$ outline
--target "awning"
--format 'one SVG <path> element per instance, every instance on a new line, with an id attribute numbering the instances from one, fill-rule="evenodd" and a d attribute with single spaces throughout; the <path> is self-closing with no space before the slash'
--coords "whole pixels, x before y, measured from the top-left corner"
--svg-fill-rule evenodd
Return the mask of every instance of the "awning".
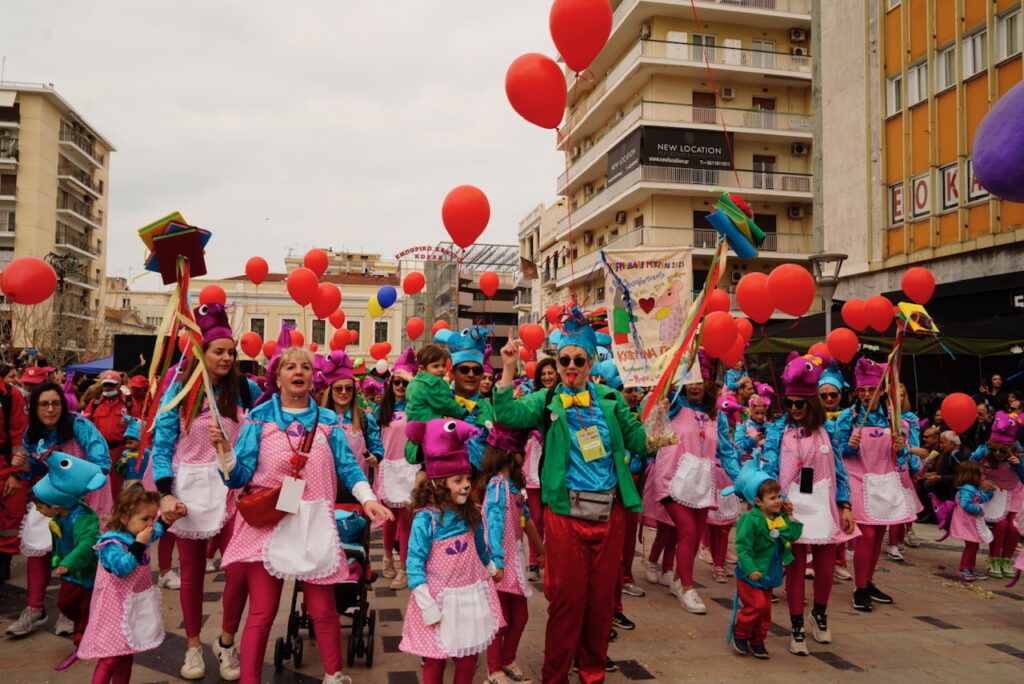
<path id="1" fill-rule="evenodd" d="M 103 358 L 83 363 L 73 364 L 66 366 L 66 373 L 82 372 L 88 376 L 94 376 L 104 371 L 113 370 L 113 355 Z"/>
<path id="2" fill-rule="evenodd" d="M 0 90 L 0 107 L 10 107 L 14 105 L 17 94 L 17 91 L 4 90 Z"/>

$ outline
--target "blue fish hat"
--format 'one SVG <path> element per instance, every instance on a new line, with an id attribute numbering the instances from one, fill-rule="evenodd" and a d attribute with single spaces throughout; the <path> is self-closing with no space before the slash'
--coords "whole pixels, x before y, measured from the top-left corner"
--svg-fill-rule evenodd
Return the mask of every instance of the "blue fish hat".
<path id="1" fill-rule="evenodd" d="M 818 381 L 818 388 L 824 385 L 831 385 L 842 391 L 848 388 L 848 384 L 834 360 L 832 360 L 826 369 L 822 373 Z"/>
<path id="2" fill-rule="evenodd" d="M 483 366 L 489 336 L 494 332 L 491 328 L 477 325 L 465 328 L 457 332 L 449 329 L 441 329 L 434 336 L 434 341 L 445 346 L 449 349 L 453 368 L 464 362 L 474 362 Z"/>
<path id="3" fill-rule="evenodd" d="M 751 459 L 746 462 L 742 468 L 733 485 L 722 490 L 720 495 L 725 496 L 733 494 L 738 494 L 750 504 L 753 505 L 759 489 L 764 482 L 773 479 L 765 472 L 758 469 L 758 459 Z"/>
<path id="4" fill-rule="evenodd" d="M 49 470 L 47 474 L 35 484 L 32 490 L 34 495 L 45 504 L 67 508 L 75 507 L 81 497 L 106 485 L 107 477 L 97 465 L 62 452 L 53 452 L 46 461 Z"/>
<path id="5" fill-rule="evenodd" d="M 125 415 L 124 420 L 126 423 L 126 427 L 124 435 L 124 439 L 132 439 L 141 440 L 141 421 L 140 419 Z"/>
<path id="6" fill-rule="evenodd" d="M 573 307 L 563 325 L 563 330 L 556 343 L 558 351 L 567 346 L 577 346 L 583 349 L 592 360 L 595 356 L 598 342 L 597 334 L 586 317 L 578 307 Z"/>
<path id="7" fill-rule="evenodd" d="M 592 366 L 591 375 L 595 377 L 600 377 L 604 379 L 606 385 L 614 389 L 622 390 L 623 384 L 616 365 L 613 360 L 605 360 L 597 363 Z"/>

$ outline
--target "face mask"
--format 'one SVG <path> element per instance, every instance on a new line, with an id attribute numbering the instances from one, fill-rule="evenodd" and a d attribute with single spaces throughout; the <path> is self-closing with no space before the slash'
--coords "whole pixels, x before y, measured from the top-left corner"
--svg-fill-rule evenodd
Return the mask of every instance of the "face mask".
<path id="1" fill-rule="evenodd" d="M 116 389 L 109 391 L 103 391 L 102 394 L 104 397 L 111 398 L 115 397 L 120 392 Z"/>

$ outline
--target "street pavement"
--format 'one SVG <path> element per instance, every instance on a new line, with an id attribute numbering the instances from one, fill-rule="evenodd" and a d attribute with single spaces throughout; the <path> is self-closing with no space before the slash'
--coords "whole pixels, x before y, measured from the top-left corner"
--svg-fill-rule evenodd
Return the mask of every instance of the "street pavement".
<path id="1" fill-rule="evenodd" d="M 922 547 L 905 550 L 905 562 L 890 561 L 883 554 L 875 582 L 895 599 L 894 605 L 877 605 L 871 615 L 851 609 L 852 582 L 836 582 L 829 611 L 833 644 L 820 646 L 808 635 L 810 658 L 788 654 L 788 619 L 783 589 L 776 590 L 782 600 L 773 606 L 773 628 L 767 644 L 772 659 L 765 661 L 735 655 L 726 644 L 726 631 L 731 616 L 734 584 L 714 584 L 710 566 L 697 561 L 696 580 L 708 611 L 704 617 L 686 614 L 665 588 L 644 583 L 641 556 L 634 559 L 638 584 L 647 590 L 644 598 L 624 597 L 626 614 L 638 625 L 634 631 L 620 631 L 609 652 L 622 669 L 607 676 L 610 684 L 634 680 L 727 682 L 758 677 L 760 682 L 790 682 L 809 675 L 822 681 L 921 682 L 1024 682 L 1024 583 L 1007 590 L 1007 580 L 988 579 L 968 588 L 954 579 L 962 543 L 952 539 L 937 544 L 935 527 L 917 525 Z M 51 670 L 71 651 L 69 638 L 53 636 L 55 581 L 48 592 L 48 628 L 21 640 L 0 639 L 0 684 L 55 682 L 71 684 L 90 681 L 94 663 L 82 661 L 63 673 Z M 397 651 L 408 593 L 386 588 L 390 580 L 379 579 L 371 593 L 371 604 L 378 616 L 374 665 L 367 670 L 362 660 L 346 670 L 356 684 L 419 684 L 420 659 Z M 160 649 L 136 656 L 132 682 L 177 682 L 185 644 L 177 591 L 163 590 L 167 640 Z M 285 632 L 292 583 L 286 583 L 279 615 L 271 635 L 262 682 L 311 684 L 321 681 L 322 671 L 314 642 L 307 640 L 302 668 L 296 672 L 289 662 L 277 673 L 272 664 L 274 640 Z M 529 601 L 531 617 L 520 647 L 519 665 L 539 681 L 543 655 L 545 601 L 539 590 Z M 24 563 L 17 558 L 10 584 L 0 585 L 0 614 L 4 629 L 24 605 Z M 219 632 L 222 573 L 207 574 L 203 642 L 209 645 Z M 212 654 L 206 647 L 207 682 L 221 682 Z M 380 567 L 380 533 L 375 536 L 370 556 Z M 475 681 L 482 682 L 486 675 L 482 654 Z M 648 530 L 644 541 L 649 545 L 654 535 Z"/>

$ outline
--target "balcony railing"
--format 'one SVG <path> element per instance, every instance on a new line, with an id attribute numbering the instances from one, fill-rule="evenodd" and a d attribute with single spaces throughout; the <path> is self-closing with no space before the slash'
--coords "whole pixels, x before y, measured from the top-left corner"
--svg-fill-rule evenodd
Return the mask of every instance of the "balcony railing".
<path id="1" fill-rule="evenodd" d="M 762 9 L 786 13 L 807 15 L 811 14 L 811 0 L 695 0 L 698 8 L 702 5 L 723 5 L 733 8 L 741 8 Z M 633 11 L 638 3 L 637 0 L 625 0 L 616 9 L 613 15 L 613 27 L 618 28 L 629 13 Z M 676 4 L 685 9 L 690 9 L 689 0 L 676 0 Z"/>
<path id="2" fill-rule="evenodd" d="M 0 211 L 0 233 L 14 233 L 16 228 L 16 212 L 12 211 Z"/>
<path id="3" fill-rule="evenodd" d="M 104 155 L 95 148 L 95 142 L 88 135 L 81 131 L 76 130 L 65 122 L 61 121 L 60 140 L 64 142 L 69 142 L 75 145 L 101 166 L 104 162 Z"/>
<path id="4" fill-rule="evenodd" d="M 82 273 L 77 273 L 75 274 L 69 274 L 65 276 L 66 280 L 73 284 L 81 284 L 95 288 L 99 286 L 99 282 L 98 278 Z"/>
<path id="5" fill-rule="evenodd" d="M 62 159 L 59 166 L 58 175 L 73 177 L 77 182 L 98 194 L 102 192 L 99 184 L 93 181 L 91 174 L 77 167 L 66 160 Z"/>
<path id="6" fill-rule="evenodd" d="M 58 223 L 56 231 L 56 237 L 55 242 L 59 245 L 69 245 L 81 250 L 95 257 L 97 254 L 98 250 L 90 244 L 89 239 L 77 231 L 62 223 Z"/>
<path id="7" fill-rule="evenodd" d="M 18 159 L 18 142 L 17 138 L 8 138 L 4 139 L 0 139 L 0 159 Z"/>
<path id="8" fill-rule="evenodd" d="M 102 215 L 99 211 L 94 211 L 90 205 L 63 193 L 58 199 L 57 208 L 73 212 L 82 218 L 98 225 L 102 223 Z"/>

